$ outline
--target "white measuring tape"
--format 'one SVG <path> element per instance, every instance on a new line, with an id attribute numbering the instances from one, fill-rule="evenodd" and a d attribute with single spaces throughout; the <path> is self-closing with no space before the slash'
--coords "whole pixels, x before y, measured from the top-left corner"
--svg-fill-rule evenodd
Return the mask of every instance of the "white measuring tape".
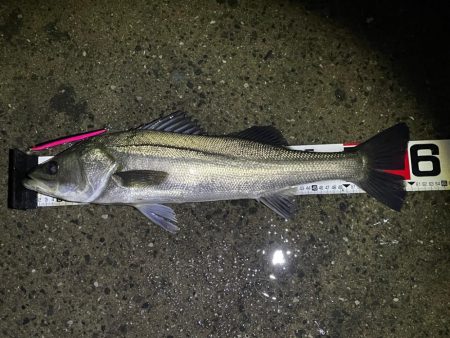
<path id="1" fill-rule="evenodd" d="M 418 191 L 450 190 L 450 140 L 425 140 L 421 141 L 410 141 L 408 144 L 408 150 L 405 159 L 405 168 L 395 172 L 404 177 L 406 190 L 411 192 Z M 298 185 L 296 195 L 339 194 L 366 193 L 353 183 L 340 180 L 332 180 Z M 355 145 L 339 144 L 326 144 L 323 145 L 289 146 L 290 149 L 303 151 L 320 152 L 342 152 L 346 148 Z M 80 203 L 67 202 L 40 194 L 37 194 L 37 207 L 43 207 L 56 206 L 75 205 Z M 52 157 L 49 156 L 40 156 L 37 161 L 41 163 Z"/>

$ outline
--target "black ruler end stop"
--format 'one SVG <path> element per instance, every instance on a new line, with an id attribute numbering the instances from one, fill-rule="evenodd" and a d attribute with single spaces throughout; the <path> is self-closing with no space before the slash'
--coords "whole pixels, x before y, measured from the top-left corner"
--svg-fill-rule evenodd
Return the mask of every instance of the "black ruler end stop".
<path id="1" fill-rule="evenodd" d="M 37 192 L 27 189 L 23 186 L 22 181 L 26 176 L 29 171 L 38 165 L 38 155 L 29 155 L 18 149 L 10 149 L 9 154 L 8 188 L 8 208 L 24 210 L 37 208 Z"/>

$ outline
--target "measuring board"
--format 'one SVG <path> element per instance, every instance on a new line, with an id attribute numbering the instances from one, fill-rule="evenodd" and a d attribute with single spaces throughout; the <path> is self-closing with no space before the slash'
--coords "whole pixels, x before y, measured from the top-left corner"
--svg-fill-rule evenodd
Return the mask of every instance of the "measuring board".
<path id="1" fill-rule="evenodd" d="M 421 141 L 409 141 L 408 150 L 405 155 L 405 168 L 401 170 L 389 171 L 404 177 L 405 189 L 410 192 L 423 191 L 450 190 L 450 140 L 425 140 Z M 82 203 L 68 202 L 27 190 L 20 184 L 28 171 L 38 164 L 47 161 L 52 156 L 44 156 L 28 155 L 18 150 L 10 150 L 10 170 L 8 202 L 10 208 L 19 209 L 26 209 L 42 207 L 77 205 Z M 339 194 L 366 193 L 353 183 L 340 180 L 331 180 L 298 185 L 295 195 Z M 357 144 L 336 144 L 293 146 L 287 147 L 294 150 L 316 152 L 342 152 Z"/>

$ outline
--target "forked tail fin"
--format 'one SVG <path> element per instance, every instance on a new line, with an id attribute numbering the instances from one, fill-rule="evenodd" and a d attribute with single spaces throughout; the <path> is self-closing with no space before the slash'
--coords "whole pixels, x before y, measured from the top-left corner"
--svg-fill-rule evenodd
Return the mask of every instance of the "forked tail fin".
<path id="1" fill-rule="evenodd" d="M 356 183 L 370 195 L 394 210 L 399 211 L 403 204 L 406 193 L 402 176 L 388 173 L 383 170 L 392 170 L 403 169 L 404 165 L 404 158 L 409 138 L 409 129 L 405 123 L 400 123 L 392 127 L 383 131 L 353 149 L 363 154 L 365 171 L 363 179 Z"/>

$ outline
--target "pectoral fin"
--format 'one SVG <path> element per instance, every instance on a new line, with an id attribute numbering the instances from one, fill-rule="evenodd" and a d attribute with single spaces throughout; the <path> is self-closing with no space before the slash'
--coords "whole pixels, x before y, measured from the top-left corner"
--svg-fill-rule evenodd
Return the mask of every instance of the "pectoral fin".
<path id="1" fill-rule="evenodd" d="M 158 204 L 143 204 L 141 205 L 134 205 L 139 211 L 152 221 L 171 233 L 176 233 L 179 229 L 175 223 L 177 222 L 175 212 L 171 208 L 164 205 Z"/>
<path id="2" fill-rule="evenodd" d="M 296 211 L 296 205 L 293 200 L 293 195 L 291 191 L 286 191 L 280 193 L 259 197 L 259 202 L 264 204 L 282 217 L 286 219 L 291 218 Z"/>
<path id="3" fill-rule="evenodd" d="M 134 170 L 130 171 L 117 172 L 113 175 L 113 179 L 120 185 L 126 187 L 139 187 L 153 185 L 157 185 L 163 182 L 167 177 L 168 173 L 162 171 L 142 170 Z"/>

